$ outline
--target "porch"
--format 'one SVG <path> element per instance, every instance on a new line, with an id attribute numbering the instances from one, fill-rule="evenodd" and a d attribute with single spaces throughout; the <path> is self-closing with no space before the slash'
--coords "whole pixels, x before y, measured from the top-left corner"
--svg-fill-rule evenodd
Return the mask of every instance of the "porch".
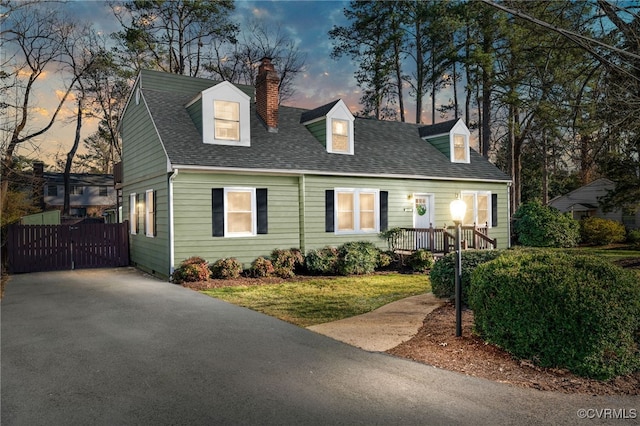
<path id="1" fill-rule="evenodd" d="M 435 255 L 443 255 L 455 250 L 455 245 L 456 239 L 455 232 L 455 226 L 446 226 L 442 228 L 434 228 L 432 225 L 428 228 L 395 228 L 387 233 L 388 237 L 387 240 L 390 249 L 396 253 L 401 254 L 410 254 L 419 249 L 425 249 L 430 251 Z M 488 223 L 483 226 L 462 226 L 460 236 L 462 249 L 495 249 L 498 241 L 494 238 L 490 238 Z"/>

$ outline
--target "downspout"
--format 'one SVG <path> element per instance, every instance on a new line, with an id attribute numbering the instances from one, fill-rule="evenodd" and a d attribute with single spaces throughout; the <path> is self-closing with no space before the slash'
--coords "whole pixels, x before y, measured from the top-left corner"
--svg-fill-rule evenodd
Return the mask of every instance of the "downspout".
<path id="1" fill-rule="evenodd" d="M 508 214 L 507 227 L 507 248 L 511 248 L 511 241 L 512 237 L 511 232 L 511 220 L 512 215 L 511 208 L 511 188 L 512 184 L 510 181 L 507 186 L 507 202 L 508 200 L 507 209 Z"/>
<path id="2" fill-rule="evenodd" d="M 174 262 L 175 254 L 174 229 L 174 190 L 173 192 L 174 181 L 177 176 L 179 172 L 179 169 L 173 169 L 173 173 L 169 176 L 169 188 L 168 192 L 169 204 L 169 241 L 170 263 L 170 275 L 174 274 L 175 268 L 175 260 Z"/>
<path id="3" fill-rule="evenodd" d="M 299 247 L 302 253 L 306 253 L 306 237 L 305 233 L 306 227 L 306 180 L 304 174 L 299 177 L 298 181 L 299 199 Z"/>

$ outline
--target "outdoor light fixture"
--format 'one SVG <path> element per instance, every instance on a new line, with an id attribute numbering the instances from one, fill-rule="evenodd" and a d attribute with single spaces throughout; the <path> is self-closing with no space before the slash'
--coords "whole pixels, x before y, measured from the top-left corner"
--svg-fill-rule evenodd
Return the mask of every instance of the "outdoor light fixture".
<path id="1" fill-rule="evenodd" d="M 460 225 L 464 218 L 466 211 L 466 204 L 460 199 L 456 199 L 450 203 L 450 209 L 451 215 L 453 220 L 456 225 Z"/>
<path id="2" fill-rule="evenodd" d="M 460 236 L 461 232 L 461 225 L 465 215 L 466 209 L 466 204 L 459 198 L 450 203 L 450 212 L 456 228 L 456 255 L 455 278 L 455 298 L 456 320 L 456 337 L 460 337 L 462 335 L 461 304 L 462 293 L 461 284 L 461 240 Z"/>

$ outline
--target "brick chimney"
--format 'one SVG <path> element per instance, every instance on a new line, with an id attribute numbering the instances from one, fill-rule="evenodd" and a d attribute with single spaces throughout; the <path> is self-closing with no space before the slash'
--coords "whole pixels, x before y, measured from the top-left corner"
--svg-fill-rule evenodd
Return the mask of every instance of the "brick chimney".
<path id="1" fill-rule="evenodd" d="M 277 132 L 278 126 L 278 121 L 279 85 L 280 79 L 271 61 L 271 58 L 265 57 L 261 59 L 261 61 L 256 79 L 256 108 L 258 114 L 266 126 L 269 132 Z"/>

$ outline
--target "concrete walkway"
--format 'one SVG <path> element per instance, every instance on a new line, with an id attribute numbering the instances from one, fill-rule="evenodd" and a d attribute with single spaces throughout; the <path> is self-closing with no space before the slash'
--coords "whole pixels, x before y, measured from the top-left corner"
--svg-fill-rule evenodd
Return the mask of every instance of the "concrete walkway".
<path id="1" fill-rule="evenodd" d="M 17 275 L 10 278 L 1 305 L 1 425 L 355 425 L 560 425 L 637 424 L 639 419 L 612 420 L 611 410 L 623 410 L 628 416 L 640 410 L 638 397 L 567 395 L 517 388 L 443 370 L 380 353 L 364 351 L 294 325 L 144 275 L 130 268 L 70 271 Z"/>
<path id="2" fill-rule="evenodd" d="M 328 323 L 311 326 L 308 329 L 365 350 L 383 352 L 397 346 L 413 337 L 421 326 L 426 315 L 445 303 L 437 298 L 432 293 L 428 293 L 403 299 L 383 306 L 374 311 L 357 316 Z"/>

